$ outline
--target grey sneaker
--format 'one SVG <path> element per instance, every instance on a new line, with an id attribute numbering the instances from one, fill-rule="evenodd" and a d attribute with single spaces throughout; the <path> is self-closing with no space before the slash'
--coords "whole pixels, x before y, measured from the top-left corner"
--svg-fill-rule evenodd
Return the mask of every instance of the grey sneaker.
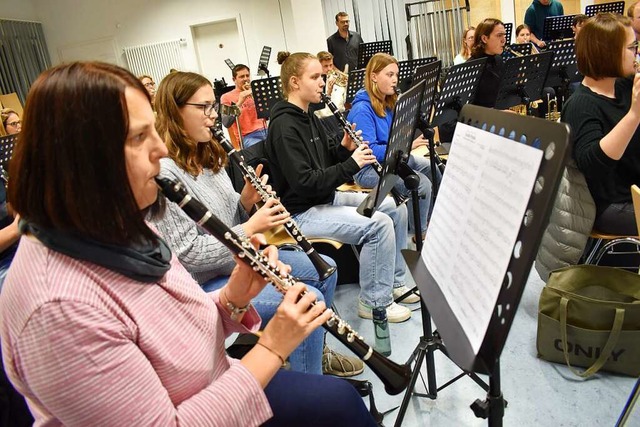
<path id="1" fill-rule="evenodd" d="M 364 363 L 359 359 L 355 357 L 351 357 L 340 354 L 330 349 L 325 345 L 323 350 L 322 363 L 323 374 L 328 375 L 332 375 L 342 377 L 349 377 L 357 375 L 363 372 L 364 368 Z"/>
<path id="2" fill-rule="evenodd" d="M 420 292 L 416 290 L 416 293 L 410 294 L 399 303 L 415 303 L 420 301 Z M 404 285 L 393 289 L 393 296 L 394 300 L 398 298 L 406 293 L 411 289 Z"/>

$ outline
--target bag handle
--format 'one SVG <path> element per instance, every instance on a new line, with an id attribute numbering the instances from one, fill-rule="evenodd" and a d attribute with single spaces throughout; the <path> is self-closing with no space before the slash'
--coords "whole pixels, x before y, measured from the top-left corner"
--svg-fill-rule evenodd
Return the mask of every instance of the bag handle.
<path id="1" fill-rule="evenodd" d="M 617 343 L 623 325 L 625 310 L 620 308 L 616 308 L 615 317 L 611 331 L 606 343 L 597 360 L 588 368 L 581 373 L 570 365 L 567 344 L 567 316 L 569 299 L 562 296 L 560 303 L 561 308 L 560 313 L 560 321 L 562 345 L 565 361 L 570 370 L 576 375 L 585 379 L 590 377 L 599 371 L 603 367 L 611 353 Z"/>

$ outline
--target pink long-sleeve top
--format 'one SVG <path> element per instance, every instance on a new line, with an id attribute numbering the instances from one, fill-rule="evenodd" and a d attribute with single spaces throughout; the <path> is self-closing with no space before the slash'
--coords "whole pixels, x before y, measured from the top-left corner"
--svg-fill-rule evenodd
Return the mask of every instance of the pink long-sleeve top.
<path id="1" fill-rule="evenodd" d="M 225 355 L 224 338 L 233 332 L 247 332 L 258 328 L 260 316 L 253 309 L 245 315 L 241 324 L 234 322 L 220 305 L 217 293 L 205 294 L 174 256 L 169 271 L 157 284 L 144 284 L 89 262 L 81 261 L 48 249 L 34 238 L 24 237 L 21 242 L 0 297 L 2 348 L 5 370 L 16 387 L 26 398 L 38 426 L 131 426 L 159 425 L 244 426 L 260 425 L 273 415 L 260 384 L 244 366 Z"/>

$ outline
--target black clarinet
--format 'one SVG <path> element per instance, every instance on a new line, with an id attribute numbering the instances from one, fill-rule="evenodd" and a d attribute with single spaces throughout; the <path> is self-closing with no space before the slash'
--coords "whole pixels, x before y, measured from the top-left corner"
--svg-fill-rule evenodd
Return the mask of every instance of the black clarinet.
<path id="1" fill-rule="evenodd" d="M 296 283 L 296 279 L 269 266 L 267 258 L 256 250 L 246 238 L 241 238 L 213 214 L 199 201 L 188 194 L 185 186 L 181 183 L 170 179 L 157 177 L 156 182 L 166 197 L 180 206 L 189 217 L 205 230 L 222 242 L 228 249 L 274 285 L 278 291 L 284 294 L 292 286 Z M 335 337 L 366 363 L 385 385 L 385 389 L 389 394 L 394 395 L 401 393 L 408 385 L 411 375 L 411 370 L 409 363 L 400 365 L 390 360 L 374 350 L 363 339 L 349 324 L 334 314 L 323 326 Z"/>
<path id="2" fill-rule="evenodd" d="M 263 203 L 276 196 L 267 190 L 251 165 L 247 165 L 241 153 L 235 149 L 225 136 L 221 128 L 210 127 L 214 136 L 230 158 L 240 169 L 244 177 L 248 179 L 251 184 L 259 195 Z M 314 266 L 318 273 L 320 280 L 324 280 L 336 272 L 336 268 L 328 264 L 315 249 L 303 234 L 293 219 L 290 219 L 283 225 L 288 233 L 304 251 Z"/>
<path id="3" fill-rule="evenodd" d="M 352 129 L 351 123 L 349 123 L 329 96 L 324 93 L 321 93 L 321 99 L 329 108 L 338 120 L 345 131 L 358 147 L 363 143 L 363 139 Z M 397 206 L 401 205 L 408 201 L 408 197 L 401 194 L 396 188 L 392 188 L 391 192 L 390 192 Z M 376 160 L 371 165 L 380 177 L 382 177 L 383 169 L 382 165 Z"/>

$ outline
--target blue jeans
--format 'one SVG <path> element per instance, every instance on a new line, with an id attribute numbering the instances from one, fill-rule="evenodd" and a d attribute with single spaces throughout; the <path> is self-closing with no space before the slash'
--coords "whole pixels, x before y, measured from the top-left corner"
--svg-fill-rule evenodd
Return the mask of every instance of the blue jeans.
<path id="1" fill-rule="evenodd" d="M 244 149 L 248 148 L 258 143 L 267 139 L 267 128 L 262 128 L 245 135 L 243 135 L 242 140 L 242 145 Z"/>
<path id="2" fill-rule="evenodd" d="M 421 226 L 421 230 L 423 234 L 426 232 L 429 216 L 430 218 L 431 193 L 432 191 L 430 162 L 428 158 L 420 156 L 418 157 L 410 155 L 407 164 L 416 172 L 420 179 L 420 183 L 418 188 L 419 200 L 419 206 Z M 363 188 L 374 188 L 378 185 L 379 177 L 377 173 L 371 166 L 362 169 L 354 176 L 355 182 Z M 414 233 L 413 204 L 410 198 L 407 204 L 408 214 L 408 225 L 410 233 Z M 410 192 L 405 186 L 403 180 L 398 180 L 395 188 L 401 193 L 410 197 Z M 438 180 L 442 180 L 440 171 L 436 169 Z"/>
<path id="3" fill-rule="evenodd" d="M 292 267 L 292 275 L 307 285 L 310 291 L 315 293 L 318 301 L 325 301 L 328 308 L 332 305 L 337 280 L 337 272 L 323 281 L 319 280 L 317 272 L 305 253 L 301 251 L 279 250 L 279 259 Z M 322 354 L 324 342 L 324 328 L 318 328 L 307 337 L 289 357 L 291 369 L 300 372 L 322 374 Z M 260 315 L 263 321 L 263 327 L 275 315 L 276 311 L 282 300 L 282 294 L 277 291 L 273 285 L 267 285 L 260 294 L 253 299 L 252 303 Z M 219 276 L 200 285 L 206 293 L 219 289 L 227 283 L 229 276 Z M 335 262 L 330 258 L 322 256 L 330 265 L 335 266 Z"/>
<path id="4" fill-rule="evenodd" d="M 344 380 L 329 376 L 308 375 L 299 373 L 279 370 L 264 390 L 274 415 L 262 426 L 284 426 L 293 427 L 297 426 L 314 427 L 334 426 L 339 427 L 376 427 L 376 423 L 364 404 L 356 389 Z"/>
<path id="5" fill-rule="evenodd" d="M 358 193 L 336 192 L 333 203 L 315 206 L 302 213 L 293 215 L 301 230 L 307 237 L 319 237 L 330 238 L 348 244 L 363 245 L 360 257 L 360 299 L 369 306 L 386 306 L 392 303 L 392 288 L 402 286 L 405 279 L 406 265 L 400 251 L 406 247 L 407 239 L 407 213 L 406 206 L 396 207 L 392 199 L 387 197 L 372 217 L 368 218 L 357 213 L 356 208 L 365 198 L 366 194 Z"/>

